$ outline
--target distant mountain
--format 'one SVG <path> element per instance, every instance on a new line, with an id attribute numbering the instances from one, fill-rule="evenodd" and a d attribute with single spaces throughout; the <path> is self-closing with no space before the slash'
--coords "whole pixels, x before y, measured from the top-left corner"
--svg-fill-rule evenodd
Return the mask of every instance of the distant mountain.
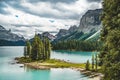
<path id="1" fill-rule="evenodd" d="M 48 40 L 53 41 L 56 37 L 48 32 L 44 32 L 41 34 L 38 33 L 37 35 L 41 38 L 40 39 L 44 40 L 43 39 L 44 37 L 50 39 Z M 32 39 L 29 40 L 32 41 L 33 41 L 33 37 Z"/>
<path id="2" fill-rule="evenodd" d="M 74 40 L 72 39 L 79 40 L 98 40 L 100 35 L 100 31 L 102 27 L 100 17 L 101 12 L 102 14 L 102 9 L 98 9 L 94 10 L 89 10 L 84 14 L 80 20 L 80 23 L 78 27 L 74 26 L 76 27 L 70 27 L 70 29 L 68 30 L 63 30 L 65 31 L 61 30 L 63 31 L 60 30 L 57 35 L 57 39 L 55 39 L 55 42 L 63 40 Z"/>
<path id="3" fill-rule="evenodd" d="M 68 35 L 69 35 L 77 30 L 77 26 L 75 25 L 71 26 L 68 30 L 64 29 L 60 29 L 58 33 L 57 32 L 55 41 L 60 40 L 62 38 L 67 36 Z"/>
<path id="4" fill-rule="evenodd" d="M 68 30 L 68 33 L 72 33 L 76 31 L 77 30 L 77 26 L 75 25 L 71 26 Z"/>
<path id="5" fill-rule="evenodd" d="M 23 40 L 24 41 L 25 40 L 24 37 L 21 37 L 16 34 L 12 33 L 11 30 L 7 30 L 2 26 L 0 24 L 0 39 L 10 41 L 16 41 Z"/>
<path id="6" fill-rule="evenodd" d="M 55 39 L 60 39 L 62 37 L 66 36 L 68 34 L 68 30 L 64 29 L 60 29 L 58 33 L 57 35 L 56 33 L 57 38 Z"/>
<path id="7" fill-rule="evenodd" d="M 23 45 L 25 41 L 24 37 L 21 37 L 16 34 L 12 33 L 11 30 L 7 30 L 2 26 L 0 24 L 0 45 L 4 46 L 5 45 L 9 45 L 7 46 L 14 45 Z M 13 44 L 12 45 L 12 43 L 13 43 Z"/>
<path id="8" fill-rule="evenodd" d="M 48 32 L 43 32 L 41 35 L 48 38 L 50 41 L 53 41 L 56 37 Z"/>

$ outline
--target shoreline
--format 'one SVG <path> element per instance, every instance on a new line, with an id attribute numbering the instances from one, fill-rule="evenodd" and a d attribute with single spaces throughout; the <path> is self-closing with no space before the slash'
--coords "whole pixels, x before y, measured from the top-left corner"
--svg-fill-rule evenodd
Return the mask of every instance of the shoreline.
<path id="1" fill-rule="evenodd" d="M 20 62 L 17 58 L 17 63 L 20 64 L 24 64 L 24 65 L 34 69 L 47 70 L 51 69 L 52 68 L 68 68 L 73 70 L 80 71 L 81 74 L 85 75 L 89 78 L 91 78 L 88 80 L 101 80 L 103 76 L 103 74 L 101 73 L 96 72 L 92 71 L 88 70 L 90 71 L 84 69 L 86 68 L 82 67 L 85 65 L 83 63 L 81 64 L 72 63 L 60 60 L 54 59 L 52 60 L 55 62 L 50 61 L 52 62 L 47 61 L 45 62 L 40 62 L 38 61 L 26 63 L 24 62 Z M 62 64 L 64 65 L 61 65 Z"/>

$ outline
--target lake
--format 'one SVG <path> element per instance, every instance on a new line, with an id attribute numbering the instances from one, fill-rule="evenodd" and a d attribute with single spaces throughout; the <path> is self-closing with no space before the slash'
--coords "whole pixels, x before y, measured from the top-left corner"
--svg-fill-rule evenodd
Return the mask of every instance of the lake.
<path id="1" fill-rule="evenodd" d="M 71 70 L 73 69 L 63 68 L 64 69 L 60 68 L 53 68 L 49 70 L 39 70 L 31 69 L 27 67 L 19 67 L 23 65 L 24 64 L 13 64 L 14 58 L 17 57 L 22 56 L 23 54 L 23 47 L 19 46 L 20 47 L 9 46 L 3 47 L 5 46 L 1 47 L 0 48 L 0 80 L 89 80 L 89 78 L 84 75 L 82 75 L 79 71 Z M 94 52 L 79 52 L 63 51 L 52 51 L 51 54 L 51 58 L 59 59 L 71 62 L 79 63 L 83 63 L 87 61 L 85 60 L 91 59 L 91 55 L 96 53 Z"/>

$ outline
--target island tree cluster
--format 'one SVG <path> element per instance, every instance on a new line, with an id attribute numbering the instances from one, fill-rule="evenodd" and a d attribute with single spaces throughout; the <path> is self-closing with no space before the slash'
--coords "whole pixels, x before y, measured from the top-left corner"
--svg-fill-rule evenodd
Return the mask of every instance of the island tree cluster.
<path id="1" fill-rule="evenodd" d="M 31 43 L 28 41 L 26 42 L 26 46 L 24 48 L 24 56 L 27 57 L 28 57 L 33 60 L 43 60 L 50 59 L 51 45 L 48 39 L 46 38 L 45 37 L 42 41 L 39 37 L 40 36 L 35 35 L 33 41 Z"/>
<path id="2" fill-rule="evenodd" d="M 103 0 L 103 8 L 102 19 L 103 27 L 101 37 L 101 39 L 104 43 L 103 50 L 101 52 L 100 59 L 100 63 L 102 66 L 103 71 L 104 75 L 104 80 L 120 80 L 120 0 Z"/>

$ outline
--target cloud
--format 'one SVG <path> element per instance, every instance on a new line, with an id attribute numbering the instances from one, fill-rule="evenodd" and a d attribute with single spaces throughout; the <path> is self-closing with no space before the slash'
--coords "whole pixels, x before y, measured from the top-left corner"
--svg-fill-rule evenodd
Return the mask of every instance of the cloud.
<path id="1" fill-rule="evenodd" d="M 34 27 L 32 26 L 37 27 L 42 27 L 42 25 L 32 25 L 20 24 L 11 24 L 11 26 L 22 27 L 22 26 L 29 27 Z"/>
<path id="2" fill-rule="evenodd" d="M 52 4 L 61 2 L 62 3 L 68 3 L 66 4 L 71 3 L 72 3 L 78 0 L 27 0 L 32 3 L 43 2 L 48 2 L 52 3 Z"/>
<path id="3" fill-rule="evenodd" d="M 7 8 L 7 5 L 3 2 L 0 1 L 0 14 L 10 14 L 10 12 L 8 12 L 4 9 Z"/>
<path id="4" fill-rule="evenodd" d="M 87 10 L 92 9 L 96 9 L 101 8 L 101 5 L 100 0 L 0 0 L 0 24 L 4 26 L 5 26 L 6 30 L 7 28 L 11 28 L 14 33 L 20 34 L 26 37 L 27 38 L 29 38 L 34 35 L 35 30 L 39 31 L 37 32 L 42 32 L 47 31 L 54 34 L 55 33 L 59 31 L 59 29 L 64 28 L 62 29 L 67 29 L 71 26 L 69 25 L 79 25 L 79 22 L 81 17 Z M 67 25 L 69 26 L 64 26 Z"/>
<path id="5" fill-rule="evenodd" d="M 86 0 L 89 2 L 101 2 L 103 0 Z"/>

